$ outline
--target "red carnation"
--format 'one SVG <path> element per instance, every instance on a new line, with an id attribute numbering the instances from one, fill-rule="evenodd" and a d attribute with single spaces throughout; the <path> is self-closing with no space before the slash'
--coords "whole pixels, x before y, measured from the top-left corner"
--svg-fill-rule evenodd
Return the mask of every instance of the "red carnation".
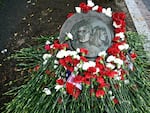
<path id="1" fill-rule="evenodd" d="M 80 53 L 87 55 L 88 54 L 88 50 L 84 48 L 80 48 Z"/>
<path id="2" fill-rule="evenodd" d="M 87 71 L 91 73 L 97 72 L 96 71 L 96 67 L 89 67 Z"/>
<path id="3" fill-rule="evenodd" d="M 108 47 L 108 51 L 107 49 L 108 54 L 116 56 L 120 53 L 120 51 L 118 47 L 120 45 L 118 43 L 114 43 L 109 49 Z"/>
<path id="4" fill-rule="evenodd" d="M 105 73 L 106 75 L 107 76 L 111 78 L 115 78 L 113 77 L 119 73 L 110 69 L 107 69 Z"/>
<path id="5" fill-rule="evenodd" d="M 48 44 L 44 46 L 45 50 L 48 51 L 51 49 L 49 44 Z"/>
<path id="6" fill-rule="evenodd" d="M 84 62 L 88 62 L 88 59 L 86 57 L 82 56 L 80 56 L 80 60 Z"/>
<path id="7" fill-rule="evenodd" d="M 114 37 L 113 40 L 113 42 L 120 42 L 120 37 Z"/>
<path id="8" fill-rule="evenodd" d="M 74 60 L 71 56 L 67 56 L 67 57 L 60 59 L 59 58 L 59 63 L 64 67 L 70 71 L 73 72 L 74 71 L 74 67 L 77 66 L 78 62 L 79 64 L 79 60 L 75 59 Z"/>
<path id="9" fill-rule="evenodd" d="M 81 92 L 80 89 L 79 89 L 74 85 L 71 83 L 67 82 L 66 85 L 66 89 L 67 93 L 71 95 L 76 99 L 77 99 Z"/>
<path id="10" fill-rule="evenodd" d="M 83 2 L 79 4 L 80 9 L 81 7 L 82 12 L 86 13 L 93 8 L 90 8 L 92 7 L 87 6 L 87 4 Z"/>
<path id="11" fill-rule="evenodd" d="M 97 57 L 95 61 L 97 62 L 95 63 L 101 63 L 99 62 L 103 61 L 103 57 L 99 56 L 100 57 Z"/>
<path id="12" fill-rule="evenodd" d="M 131 53 L 130 56 L 132 60 L 135 60 L 137 58 L 137 54 L 135 53 Z"/>
<path id="13" fill-rule="evenodd" d="M 45 72 L 48 76 L 49 74 L 50 76 L 51 72 L 50 70 L 46 70 Z"/>
<path id="14" fill-rule="evenodd" d="M 103 8 L 100 6 L 99 6 L 97 10 L 97 12 L 101 13 Z"/>
<path id="15" fill-rule="evenodd" d="M 125 28 L 117 28 L 113 31 L 115 31 L 115 33 L 125 32 L 126 31 Z"/>
<path id="16" fill-rule="evenodd" d="M 113 101 L 115 104 L 119 104 L 119 102 L 117 98 L 114 98 Z"/>
<path id="17" fill-rule="evenodd" d="M 34 71 L 38 71 L 40 69 L 40 65 L 37 65 L 34 67 Z"/>
<path id="18" fill-rule="evenodd" d="M 76 75 L 78 76 L 75 76 L 74 81 L 76 83 L 82 83 L 84 81 L 84 77 L 80 75 Z"/>
<path id="19" fill-rule="evenodd" d="M 57 79 L 56 82 L 56 83 L 60 85 L 64 85 L 64 80 L 60 78 L 61 79 Z"/>
<path id="20" fill-rule="evenodd" d="M 112 16 L 113 20 L 118 20 L 119 19 L 124 20 L 126 18 L 126 14 L 123 12 L 115 12 L 115 14 L 114 12 Z"/>
<path id="21" fill-rule="evenodd" d="M 69 18 L 75 14 L 73 13 L 68 13 L 67 18 Z"/>
<path id="22" fill-rule="evenodd" d="M 101 89 L 98 89 L 96 92 L 96 97 L 98 98 L 99 97 L 103 97 L 105 95 L 105 91 Z"/>

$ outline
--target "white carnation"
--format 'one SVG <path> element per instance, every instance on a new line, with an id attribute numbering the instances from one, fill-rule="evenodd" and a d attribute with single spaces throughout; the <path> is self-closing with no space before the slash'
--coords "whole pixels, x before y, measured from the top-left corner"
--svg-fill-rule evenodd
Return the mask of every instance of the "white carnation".
<path id="1" fill-rule="evenodd" d="M 126 84 L 129 84 L 129 80 L 127 79 L 128 80 L 124 80 L 125 85 Z"/>
<path id="2" fill-rule="evenodd" d="M 45 95 L 51 95 L 51 91 L 47 88 L 44 88 L 43 92 L 47 94 Z"/>
<path id="3" fill-rule="evenodd" d="M 98 7 L 98 5 L 95 6 L 91 9 L 94 11 L 98 10 L 99 5 Z"/>
<path id="4" fill-rule="evenodd" d="M 67 37 L 72 40 L 73 40 L 73 35 L 69 32 L 70 33 L 66 33 Z"/>
<path id="5" fill-rule="evenodd" d="M 106 63 L 106 67 L 111 68 L 109 69 L 114 69 L 115 67 L 116 66 L 111 63 Z"/>
<path id="6" fill-rule="evenodd" d="M 51 44 L 49 43 L 51 42 L 47 40 L 45 43 L 47 45 Z"/>
<path id="7" fill-rule="evenodd" d="M 49 60 L 44 60 L 43 65 L 46 65 L 48 61 Z"/>
<path id="8" fill-rule="evenodd" d="M 121 49 L 121 51 L 125 49 L 125 46 L 124 45 L 119 45 L 118 47 L 120 51 Z"/>
<path id="9" fill-rule="evenodd" d="M 44 54 L 43 57 L 44 60 L 47 60 L 53 55 L 49 54 Z"/>
<path id="10" fill-rule="evenodd" d="M 112 91 L 110 91 L 112 90 L 108 91 L 108 94 L 112 95 Z"/>
<path id="11" fill-rule="evenodd" d="M 121 80 L 121 77 L 119 76 L 115 76 L 114 79 L 117 80 Z"/>
<path id="12" fill-rule="evenodd" d="M 119 50 L 123 51 L 121 50 L 127 50 L 129 47 L 129 45 L 125 43 L 126 44 L 120 45 L 118 46 Z"/>
<path id="13" fill-rule="evenodd" d="M 90 62 L 84 62 L 82 68 L 84 70 L 86 70 L 90 67 L 95 67 L 96 65 L 96 63 L 92 61 L 88 61 Z"/>
<path id="14" fill-rule="evenodd" d="M 116 57 L 111 55 L 111 56 L 108 57 L 106 61 L 109 62 L 110 62 L 114 61 Z"/>
<path id="15" fill-rule="evenodd" d="M 61 50 L 57 53 L 56 57 L 58 58 L 62 58 L 66 55 L 66 51 L 65 50 Z"/>
<path id="16" fill-rule="evenodd" d="M 129 45 L 128 44 L 124 44 L 126 51 L 129 47 Z"/>
<path id="17" fill-rule="evenodd" d="M 111 96 L 110 98 L 112 101 L 115 97 L 116 96 Z"/>
<path id="18" fill-rule="evenodd" d="M 92 3 L 92 0 L 88 0 L 87 2 L 87 6 L 93 7 L 95 5 L 93 1 Z"/>
<path id="19" fill-rule="evenodd" d="M 123 32 L 119 32 L 121 33 L 116 33 L 115 36 L 118 37 L 119 37 L 123 39 L 125 38 L 125 36 Z"/>
<path id="20" fill-rule="evenodd" d="M 103 51 L 99 53 L 98 56 L 104 56 L 104 58 L 107 54 L 106 51 Z"/>
<path id="21" fill-rule="evenodd" d="M 56 64 L 59 64 L 58 60 L 54 60 L 55 65 Z"/>
<path id="22" fill-rule="evenodd" d="M 102 13 L 103 13 L 108 16 L 111 17 L 112 17 L 112 13 L 111 8 L 106 8 L 108 9 L 104 8 L 102 9 Z"/>
<path id="23" fill-rule="evenodd" d="M 120 58 L 115 58 L 114 62 L 117 64 L 122 65 L 123 65 L 123 60 L 119 59 Z"/>
<path id="24" fill-rule="evenodd" d="M 62 88 L 63 88 L 63 85 L 56 85 L 55 88 L 56 92 Z"/>
<path id="25" fill-rule="evenodd" d="M 79 7 L 75 7 L 75 9 L 77 13 L 81 13 L 81 8 Z"/>

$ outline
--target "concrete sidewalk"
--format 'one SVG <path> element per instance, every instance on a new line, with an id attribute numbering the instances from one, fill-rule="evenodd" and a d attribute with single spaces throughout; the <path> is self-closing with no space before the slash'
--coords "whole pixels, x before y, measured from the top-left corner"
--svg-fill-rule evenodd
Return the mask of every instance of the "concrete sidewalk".
<path id="1" fill-rule="evenodd" d="M 132 18 L 136 29 L 139 34 L 141 34 L 145 35 L 146 39 L 145 37 L 145 41 L 144 48 L 146 52 L 147 50 L 147 53 L 150 52 L 150 10 L 149 6 L 150 2 L 149 4 L 148 0 L 125 0 L 125 2 L 126 4 L 130 14 Z M 150 54 L 147 54 L 149 59 L 150 59 Z"/>

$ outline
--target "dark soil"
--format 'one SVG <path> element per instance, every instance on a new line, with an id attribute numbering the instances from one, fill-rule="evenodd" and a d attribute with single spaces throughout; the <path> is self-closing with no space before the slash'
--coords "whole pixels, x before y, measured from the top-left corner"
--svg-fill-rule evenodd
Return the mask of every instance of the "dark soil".
<path id="1" fill-rule="evenodd" d="M 86 2 L 86 0 L 33 0 L 37 2 L 32 2 L 28 4 L 28 11 L 26 16 L 22 18 L 21 22 L 19 24 L 15 26 L 15 32 L 12 32 L 11 35 L 12 38 L 8 40 L 6 47 L 8 50 L 8 52 L 4 54 L 0 54 L 0 107 L 2 107 L 4 103 L 5 103 L 11 100 L 11 97 L 2 95 L 5 92 L 9 89 L 17 85 L 21 85 L 23 80 L 23 77 L 25 73 L 21 71 L 19 73 L 17 70 L 16 65 L 16 61 L 14 60 L 5 60 L 7 61 L 3 60 L 12 53 L 24 47 L 28 47 L 30 45 L 36 45 L 35 39 L 40 36 L 48 36 L 58 34 L 61 27 L 66 19 L 67 14 L 70 12 L 75 12 L 74 7 L 79 5 L 80 2 Z M 116 3 L 112 0 L 93 0 L 94 3 L 105 7 L 111 7 L 113 11 L 124 11 L 127 15 L 127 20 L 126 18 L 127 26 L 127 31 L 135 31 L 134 25 L 126 7 L 123 1 L 118 3 Z M 20 79 L 19 81 L 14 84 L 10 86 L 6 86 L 5 84 L 11 82 L 9 81 Z"/>

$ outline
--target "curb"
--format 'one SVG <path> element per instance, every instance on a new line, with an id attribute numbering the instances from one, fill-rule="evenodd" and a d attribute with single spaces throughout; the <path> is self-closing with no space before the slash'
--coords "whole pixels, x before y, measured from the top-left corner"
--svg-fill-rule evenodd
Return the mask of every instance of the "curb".
<path id="1" fill-rule="evenodd" d="M 135 1 L 136 0 L 125 0 L 125 2 L 126 4 L 132 19 L 136 29 L 139 34 L 143 34 L 145 37 L 144 49 L 147 53 L 148 52 L 150 51 L 150 30 L 146 22 L 146 21 L 141 13 L 141 12 L 138 7 Z M 147 55 L 149 59 L 150 62 L 150 54 L 147 54 Z"/>

